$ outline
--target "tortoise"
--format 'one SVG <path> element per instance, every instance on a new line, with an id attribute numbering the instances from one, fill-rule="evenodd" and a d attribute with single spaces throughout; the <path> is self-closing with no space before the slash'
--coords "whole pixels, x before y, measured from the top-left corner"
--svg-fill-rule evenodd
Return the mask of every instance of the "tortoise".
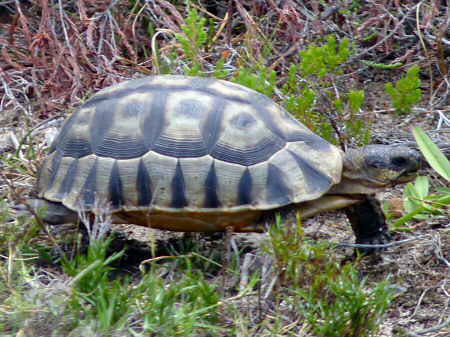
<path id="1" fill-rule="evenodd" d="M 278 211 L 285 215 L 299 211 L 302 219 L 330 209 L 345 208 L 358 243 L 383 243 L 389 241 L 389 234 L 378 204 L 370 195 L 393 185 L 410 181 L 417 175 L 420 165 L 419 152 L 404 146 L 371 145 L 344 152 L 315 134 L 266 96 L 240 85 L 216 79 L 165 75 L 145 77 L 117 84 L 99 91 L 66 120 L 39 169 L 36 183 L 38 198 L 35 207 L 47 207 L 42 219 L 51 225 L 76 221 L 80 211 L 95 213 L 101 200 L 111 214 L 113 223 L 134 224 L 165 230 L 210 232 L 222 231 L 231 226 L 234 231 L 262 231 Z"/>

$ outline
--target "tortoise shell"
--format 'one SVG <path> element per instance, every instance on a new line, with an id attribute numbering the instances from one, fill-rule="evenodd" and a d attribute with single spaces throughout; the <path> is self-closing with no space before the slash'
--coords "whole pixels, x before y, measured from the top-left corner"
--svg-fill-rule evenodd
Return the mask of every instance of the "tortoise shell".
<path id="1" fill-rule="evenodd" d="M 252 222 L 264 211 L 319 198 L 340 180 L 342 168 L 341 151 L 306 128 L 268 97 L 240 85 L 209 78 L 192 78 L 180 76 L 151 76 L 114 85 L 98 92 L 67 119 L 52 145 L 38 172 L 37 189 L 40 198 L 61 203 L 71 210 L 96 212 L 95 205 L 104 200 L 109 210 L 126 223 L 148 224 L 157 228 L 190 231 L 220 230 L 230 225 L 237 229 Z"/>

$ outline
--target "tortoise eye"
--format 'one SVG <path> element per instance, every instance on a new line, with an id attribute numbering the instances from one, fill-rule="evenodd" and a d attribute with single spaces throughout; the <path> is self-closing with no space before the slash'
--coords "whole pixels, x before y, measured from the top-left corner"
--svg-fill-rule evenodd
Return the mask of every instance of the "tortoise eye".
<path id="1" fill-rule="evenodd" d="M 393 158 L 392 157 L 391 163 L 396 166 L 401 167 L 406 166 L 407 162 L 406 158 L 405 158 L 401 156 L 397 156 Z"/>

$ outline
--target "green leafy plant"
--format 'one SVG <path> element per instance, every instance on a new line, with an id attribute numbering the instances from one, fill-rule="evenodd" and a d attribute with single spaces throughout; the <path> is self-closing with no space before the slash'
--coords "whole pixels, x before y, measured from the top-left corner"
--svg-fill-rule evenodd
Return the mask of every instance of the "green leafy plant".
<path id="1" fill-rule="evenodd" d="M 393 227 L 398 228 L 406 222 L 414 218 L 421 220 L 425 219 L 432 215 L 450 214 L 449 210 L 450 198 L 450 188 L 446 187 L 441 187 L 435 188 L 436 194 L 430 194 L 429 187 L 429 182 L 427 177 L 423 176 L 416 178 L 415 184 L 409 183 L 406 186 L 404 192 L 404 207 L 407 214 L 394 222 Z M 446 180 L 450 182 L 450 163 L 445 156 L 426 134 L 421 128 L 413 127 L 413 134 L 421 150 L 431 167 Z"/>
<path id="2" fill-rule="evenodd" d="M 360 280 L 354 267 L 348 263 L 340 268 L 327 268 L 314 280 L 309 289 L 300 290 L 296 291 L 298 296 L 293 298 L 292 305 L 297 305 L 311 327 L 311 332 L 317 336 L 373 336 L 382 320 L 383 314 L 392 300 L 392 294 L 389 290 L 389 279 L 384 280 L 369 291 L 365 291 L 367 277 Z"/>
<path id="3" fill-rule="evenodd" d="M 418 144 L 420 149 L 428 162 L 433 169 L 446 180 L 450 182 L 450 163 L 443 153 L 439 149 L 431 140 L 425 133 L 423 130 L 418 127 L 413 127 L 413 134 Z"/>
<path id="4" fill-rule="evenodd" d="M 300 52 L 302 63 L 290 65 L 288 77 L 281 89 L 284 99 L 285 108 L 295 116 L 304 124 L 313 131 L 333 143 L 344 143 L 351 139 L 357 145 L 368 144 L 370 137 L 370 124 L 359 117 L 359 112 L 364 100 L 363 91 L 353 90 L 337 93 L 333 88 L 344 85 L 338 79 L 342 72 L 340 65 L 347 61 L 351 52 L 349 41 L 344 38 L 338 45 L 334 36 L 329 36 L 322 46 L 311 45 L 308 49 Z M 177 33 L 176 37 L 180 42 L 191 66 L 183 68 L 186 74 L 192 76 L 202 76 L 204 72 L 200 59 L 201 50 L 205 49 L 208 42 L 208 35 L 204 27 L 206 20 L 200 17 L 195 9 L 188 9 L 188 14 L 186 20 L 187 25 L 182 26 L 185 36 Z M 252 59 L 248 62 L 241 60 L 247 66 L 240 66 L 231 80 L 248 87 L 272 98 L 275 92 L 279 92 L 277 73 L 273 70 L 269 70 L 259 63 L 252 65 Z M 224 67 L 225 62 L 224 58 L 219 58 L 214 68 L 213 77 L 223 79 L 228 77 L 228 72 Z M 267 41 L 263 53 L 270 53 L 271 47 L 270 41 Z M 336 82 L 330 87 L 330 83 Z"/>
<path id="5" fill-rule="evenodd" d="M 342 70 L 338 69 L 337 67 L 344 62 L 345 62 L 350 54 L 349 43 L 348 39 L 342 39 L 338 47 L 336 44 L 336 39 L 331 35 L 327 37 L 327 43 L 320 47 L 313 45 L 309 45 L 308 50 L 300 51 L 300 56 L 302 57 L 302 61 L 300 64 L 300 69 L 305 76 L 316 76 L 320 79 L 324 77 L 325 75 L 334 73 L 337 74 L 341 74 Z"/>
<path id="6" fill-rule="evenodd" d="M 391 96 L 393 106 L 396 110 L 398 114 L 406 114 L 411 112 L 411 107 L 420 100 L 421 96 L 421 90 L 419 89 L 421 82 L 418 76 L 420 69 L 417 65 L 415 65 L 409 69 L 408 69 L 406 77 L 402 76 L 402 79 L 397 82 L 395 86 L 390 83 L 386 83 L 385 88 L 386 92 Z"/>
<path id="7" fill-rule="evenodd" d="M 234 82 L 243 85 L 259 92 L 266 95 L 266 96 L 271 97 L 274 91 L 276 78 L 276 72 L 272 71 L 268 74 L 266 67 L 262 66 L 257 69 L 248 69 L 244 67 L 240 67 L 237 74 L 237 78 L 231 80 Z"/>
<path id="8" fill-rule="evenodd" d="M 182 47 L 192 64 L 190 68 L 186 66 L 184 70 L 187 75 L 194 76 L 201 76 L 203 69 L 200 60 L 200 55 L 199 51 L 203 48 L 207 40 L 208 35 L 204 27 L 206 20 L 205 18 L 201 18 L 195 8 L 191 9 L 188 8 L 188 14 L 186 18 L 187 25 L 182 25 L 181 27 L 186 37 L 178 33 L 175 36 L 182 46 Z"/>
<path id="9" fill-rule="evenodd" d="M 185 20 L 188 25 L 182 25 L 181 28 L 184 34 L 175 34 L 176 39 L 180 42 L 182 48 L 186 56 L 186 64 L 183 68 L 185 75 L 201 77 L 205 71 L 203 62 L 201 62 L 202 54 L 212 42 L 212 39 L 214 35 L 214 22 L 211 18 L 208 22 L 210 28 L 205 30 L 206 19 L 200 16 L 195 8 L 191 8 L 188 3 L 187 10 L 187 16 Z M 225 59 L 221 57 L 216 62 L 214 69 L 213 76 L 218 79 L 224 79 L 228 77 L 229 71 L 224 67 L 225 63 Z M 175 63 L 177 56 L 174 49 L 170 57 L 171 63 Z M 156 59 L 160 59 L 159 55 L 156 55 Z"/>
<path id="10" fill-rule="evenodd" d="M 291 64 L 287 80 L 282 89 L 285 100 L 286 109 L 295 116 L 310 129 L 324 138 L 336 144 L 352 141 L 359 145 L 368 144 L 370 137 L 370 123 L 359 116 L 360 109 L 364 101 L 364 93 L 359 90 L 338 91 L 345 86 L 340 77 L 343 69 L 339 66 L 347 61 L 351 51 L 348 40 L 344 39 L 337 45 L 336 39 L 330 35 L 322 46 L 310 45 L 308 49 L 300 52 L 302 60 L 298 65 Z"/>
<path id="11" fill-rule="evenodd" d="M 220 58 L 216 63 L 214 70 L 214 75 L 213 73 L 214 78 L 219 79 L 224 79 L 228 77 L 229 72 L 228 70 L 224 68 L 225 60 L 224 58 Z"/>
<path id="12" fill-rule="evenodd" d="M 357 117 L 359 110 L 363 103 L 364 99 L 364 92 L 361 90 L 350 90 L 347 96 L 348 102 L 348 106 L 347 110 L 348 114 L 348 117 L 344 119 L 345 129 L 345 137 L 350 138 L 356 141 L 357 145 L 367 145 L 370 140 L 370 130 L 371 122 L 366 123 L 361 119 Z M 339 107 L 335 104 L 340 116 L 345 116 L 346 111 Z"/>
<path id="13" fill-rule="evenodd" d="M 387 278 L 367 291 L 367 278 L 359 279 L 356 267 L 358 261 L 346 264 L 342 267 L 332 256 L 332 249 L 322 242 L 310 242 L 304 239 L 299 218 L 296 226 L 282 225 L 278 216 L 276 222 L 268 231 L 268 241 L 263 248 L 274 257 L 275 268 L 278 278 L 278 292 L 274 295 L 280 303 L 284 301 L 291 306 L 291 319 L 303 320 L 308 323 L 307 331 L 317 336 L 371 336 L 376 332 L 384 312 L 390 303 L 392 296 Z"/>

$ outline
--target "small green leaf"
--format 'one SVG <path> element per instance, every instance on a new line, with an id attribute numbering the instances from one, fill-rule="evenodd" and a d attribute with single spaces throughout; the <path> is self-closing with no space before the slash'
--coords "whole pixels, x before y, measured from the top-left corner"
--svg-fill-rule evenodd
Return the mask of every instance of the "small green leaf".
<path id="1" fill-rule="evenodd" d="M 390 202 L 386 201 L 382 204 L 382 210 L 385 215 L 388 214 L 389 203 Z"/>
<path id="2" fill-rule="evenodd" d="M 428 197 L 429 189 L 429 185 L 427 177 L 418 177 L 416 180 L 416 184 L 412 186 L 412 183 L 408 183 L 405 188 L 404 193 L 404 208 L 408 213 L 412 212 L 418 208 L 423 208 L 425 212 L 433 212 L 433 208 L 429 204 L 423 201 Z M 416 216 L 417 219 L 422 217 Z"/>
<path id="3" fill-rule="evenodd" d="M 425 133 L 423 130 L 418 127 L 413 127 L 413 134 L 418 144 L 420 149 L 424 155 L 431 167 L 446 180 L 450 182 L 450 163 L 444 155 Z"/>
<path id="4" fill-rule="evenodd" d="M 420 176 L 416 178 L 415 184 L 415 188 L 417 192 L 419 200 L 420 199 L 422 199 L 426 197 L 429 193 L 429 183 L 427 177 L 423 176 Z"/>
<path id="5" fill-rule="evenodd" d="M 412 219 L 419 214 L 425 209 L 421 207 L 418 208 L 417 207 L 414 211 L 410 212 L 396 221 L 392 224 L 392 228 L 396 229 L 402 225 L 406 222 Z"/>
<path id="6" fill-rule="evenodd" d="M 450 188 L 442 187 L 438 187 L 434 189 L 437 190 L 435 191 L 448 195 L 450 195 Z"/>
<path id="7" fill-rule="evenodd" d="M 375 63 L 377 62 L 363 60 L 359 60 L 361 63 L 367 66 L 379 69 L 390 69 L 397 68 L 403 65 L 403 63 L 399 62 L 393 64 Z"/>

